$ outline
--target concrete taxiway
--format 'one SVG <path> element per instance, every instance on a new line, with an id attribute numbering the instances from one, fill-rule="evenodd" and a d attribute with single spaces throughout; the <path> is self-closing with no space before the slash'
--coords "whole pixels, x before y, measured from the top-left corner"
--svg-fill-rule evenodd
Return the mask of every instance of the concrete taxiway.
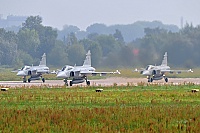
<path id="1" fill-rule="evenodd" d="M 110 77 L 110 78 L 95 80 L 90 80 L 91 84 L 91 86 L 111 86 L 115 84 L 116 85 L 137 85 L 141 83 L 148 83 L 146 78 L 128 78 L 114 77 Z M 41 83 L 43 82 L 39 80 L 37 81 L 33 81 L 30 83 L 22 83 L 22 81 L 0 81 L 0 84 L 1 88 L 4 87 L 14 88 L 19 87 L 23 87 L 40 86 L 52 86 L 50 87 L 57 86 L 63 86 L 64 84 L 63 80 L 46 80 L 46 82 L 45 83 Z M 152 85 L 153 84 L 161 84 L 159 85 L 168 84 L 172 84 L 176 85 L 180 84 L 193 83 L 199 85 L 200 83 L 200 78 L 169 78 L 169 82 L 167 83 L 163 80 L 153 81 Z M 86 86 L 86 85 L 85 81 L 84 83 L 72 85 L 75 86 Z"/>

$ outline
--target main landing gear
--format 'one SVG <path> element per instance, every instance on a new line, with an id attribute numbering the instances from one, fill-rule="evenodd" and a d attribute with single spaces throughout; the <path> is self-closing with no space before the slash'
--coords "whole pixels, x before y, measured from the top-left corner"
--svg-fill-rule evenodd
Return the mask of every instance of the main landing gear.
<path id="1" fill-rule="evenodd" d="M 79 78 L 73 78 L 69 83 L 70 86 L 74 85 L 72 84 L 76 84 L 83 83 L 85 80 L 86 82 L 86 83 L 89 87 L 90 85 L 90 81 L 87 80 L 87 77 L 83 77 Z M 64 79 L 65 85 L 68 86 L 68 79 Z"/>
<path id="2" fill-rule="evenodd" d="M 89 87 L 90 85 L 90 81 L 86 81 L 86 83 Z"/>
<path id="3" fill-rule="evenodd" d="M 153 78 L 148 78 L 148 82 L 153 82 Z"/>
<path id="4" fill-rule="evenodd" d="M 163 78 L 150 77 L 146 78 L 148 79 L 148 82 L 153 82 L 153 80 L 161 80 Z M 168 83 L 168 78 L 164 76 L 163 77 L 166 83 L 167 81 Z"/>
<path id="5" fill-rule="evenodd" d="M 166 83 L 167 81 L 168 83 L 168 79 L 164 74 L 163 77 Z"/>
<path id="6" fill-rule="evenodd" d="M 165 82 L 168 82 L 168 78 L 166 77 L 164 77 Z"/>
<path id="7" fill-rule="evenodd" d="M 45 78 L 41 77 L 43 76 L 37 77 L 32 77 L 32 76 L 28 79 L 28 83 L 29 83 L 33 80 L 37 80 L 42 79 L 43 84 L 45 82 Z M 26 76 L 24 76 L 23 79 L 23 83 L 26 83 L 27 81 Z"/>
<path id="8" fill-rule="evenodd" d="M 85 75 L 85 79 L 87 86 L 90 86 L 90 81 L 88 81 L 86 76 Z"/>

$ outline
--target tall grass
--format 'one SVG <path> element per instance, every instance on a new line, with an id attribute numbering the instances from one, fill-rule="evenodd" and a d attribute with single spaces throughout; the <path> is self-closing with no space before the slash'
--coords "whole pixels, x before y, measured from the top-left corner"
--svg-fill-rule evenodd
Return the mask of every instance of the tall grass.
<path id="1" fill-rule="evenodd" d="M 199 121 L 200 97 L 199 93 L 192 93 L 190 89 L 199 89 L 198 85 L 191 84 L 177 85 L 165 85 L 161 86 L 154 84 L 138 84 L 138 86 L 126 85 L 128 86 L 119 86 L 101 87 L 104 91 L 99 93 L 94 91 L 99 87 L 76 87 L 66 88 L 64 85 L 56 88 L 50 88 L 42 86 L 26 88 L 26 87 L 11 89 L 5 92 L 1 91 L 0 94 L 0 132 L 199 132 L 200 120 Z"/>

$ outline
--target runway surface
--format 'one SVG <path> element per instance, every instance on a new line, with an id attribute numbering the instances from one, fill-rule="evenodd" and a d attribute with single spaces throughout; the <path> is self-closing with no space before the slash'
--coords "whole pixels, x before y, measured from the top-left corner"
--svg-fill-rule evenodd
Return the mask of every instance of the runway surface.
<path id="1" fill-rule="evenodd" d="M 115 84 L 116 85 L 134 85 L 136 86 L 141 83 L 148 83 L 146 78 L 126 78 L 116 77 L 112 77 L 110 78 L 95 80 L 90 80 L 91 84 L 91 86 L 111 86 Z M 47 86 L 51 87 L 56 86 L 63 86 L 64 84 L 63 80 L 46 80 L 45 84 L 44 82 L 43 84 L 41 80 L 37 80 L 39 81 L 31 81 L 31 83 L 22 83 L 22 81 L 0 81 L 0 86 L 1 88 L 6 87 L 12 88 L 21 87 L 41 86 Z M 154 82 L 150 84 L 157 84 L 161 85 L 168 84 L 172 84 L 176 85 L 188 83 L 193 83 L 199 85 L 200 83 L 200 78 L 169 78 L 169 82 L 167 84 L 164 80 L 152 81 Z M 86 82 L 79 84 L 75 84 L 72 86 L 86 86 Z"/>

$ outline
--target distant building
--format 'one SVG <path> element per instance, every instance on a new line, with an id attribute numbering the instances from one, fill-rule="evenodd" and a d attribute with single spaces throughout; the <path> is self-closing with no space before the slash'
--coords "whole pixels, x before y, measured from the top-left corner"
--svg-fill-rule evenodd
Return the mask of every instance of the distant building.
<path id="1" fill-rule="evenodd" d="M 2 16 L 4 15 L 0 15 L 0 28 L 6 28 L 14 26 L 22 26 L 22 22 L 23 24 L 27 18 L 27 16 L 15 16 L 11 15 L 7 16 L 6 20 L 5 18 L 4 20 Z"/>

